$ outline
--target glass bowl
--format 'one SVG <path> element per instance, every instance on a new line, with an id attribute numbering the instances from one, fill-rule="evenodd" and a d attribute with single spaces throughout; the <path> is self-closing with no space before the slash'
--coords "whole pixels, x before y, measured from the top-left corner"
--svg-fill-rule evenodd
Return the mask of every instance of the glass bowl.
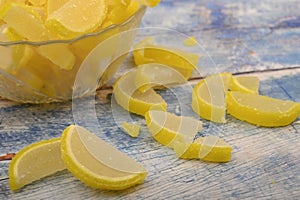
<path id="1" fill-rule="evenodd" d="M 82 64 L 95 47 L 108 38 L 126 31 L 137 29 L 140 25 L 143 16 L 146 10 L 146 6 L 141 6 L 134 15 L 121 24 L 110 26 L 100 31 L 87 34 L 68 40 L 55 40 L 39 42 L 21 41 L 9 42 L 0 37 L 0 96 L 7 99 L 23 103 L 44 103 L 66 101 L 70 100 L 74 98 L 83 96 L 95 91 L 95 88 L 86 88 L 90 91 L 82 91 L 82 94 L 77 92 L 76 96 L 72 95 L 74 89 L 73 85 L 77 74 Z M 116 59 L 110 61 L 111 65 L 107 68 L 105 78 L 100 78 L 97 84 L 98 88 L 111 78 L 116 70 L 121 64 L 126 57 L 124 55 L 117 59 L 113 57 L 114 52 L 122 48 L 122 51 L 129 51 L 134 40 L 136 31 L 130 31 L 130 35 L 119 39 L 127 42 L 115 42 L 111 44 L 112 48 L 108 51 L 104 47 L 103 51 L 107 57 L 100 56 L 95 59 Z M 74 65 L 69 69 L 63 69 L 49 60 L 37 53 L 38 49 L 51 49 L 56 53 L 58 52 L 64 55 L 62 50 L 55 51 L 63 45 L 67 47 L 75 57 Z M 69 55 L 65 55 L 66 59 Z"/>

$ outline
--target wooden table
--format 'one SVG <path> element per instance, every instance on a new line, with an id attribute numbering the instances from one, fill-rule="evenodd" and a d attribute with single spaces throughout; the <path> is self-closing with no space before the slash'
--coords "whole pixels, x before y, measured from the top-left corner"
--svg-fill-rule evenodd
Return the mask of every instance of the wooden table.
<path id="1" fill-rule="evenodd" d="M 148 177 L 143 184 L 124 191 L 115 192 L 91 189 L 75 178 L 66 170 L 36 182 L 25 187 L 16 193 L 9 190 L 7 170 L 10 161 L 0 161 L 0 199 L 161 199 L 238 199 L 249 198 L 272 199 L 300 199 L 300 118 L 291 125 L 279 128 L 261 128 L 237 120 L 227 115 L 227 123 L 218 126 L 203 119 L 204 129 L 198 134 L 205 135 L 219 135 L 233 147 L 232 161 L 224 164 L 207 163 L 196 160 L 188 161 L 178 159 L 171 150 L 155 142 L 146 129 L 144 119 L 133 115 L 132 119 L 142 126 L 142 133 L 136 140 L 123 133 L 118 126 L 118 120 L 113 120 L 110 98 L 102 98 L 110 90 L 100 90 L 95 101 L 86 98 L 82 107 L 72 108 L 72 102 L 37 105 L 19 104 L 2 99 L 0 103 L 0 156 L 17 151 L 33 142 L 60 136 L 63 129 L 74 122 L 87 125 L 97 130 L 97 135 L 143 164 L 149 171 Z M 259 0 L 245 1 L 223 0 L 162 0 L 161 4 L 153 9 L 148 9 L 141 27 L 160 27 L 163 32 L 153 31 L 156 38 L 165 45 L 175 43 L 185 49 L 201 54 L 198 71 L 191 82 L 191 86 L 202 77 L 216 72 L 227 71 L 240 75 L 249 74 L 257 75 L 261 81 L 260 94 L 300 102 L 300 0 L 294 0 Z M 173 93 L 169 90 L 160 92 L 168 103 L 168 110 L 178 114 L 182 112 L 186 115 L 197 117 L 190 107 L 191 96 L 188 89 L 175 89 Z M 186 36 L 195 36 L 202 46 L 184 47 L 182 39 Z M 92 114 L 94 106 L 99 126 L 93 123 Z M 174 94 L 180 94 L 181 108 Z M 148 31 L 142 31 L 138 39 L 144 36 Z"/>

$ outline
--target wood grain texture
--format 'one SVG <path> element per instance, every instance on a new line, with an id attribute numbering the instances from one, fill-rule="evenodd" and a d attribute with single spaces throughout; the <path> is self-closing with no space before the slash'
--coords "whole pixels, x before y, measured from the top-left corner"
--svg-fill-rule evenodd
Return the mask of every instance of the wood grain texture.
<path id="1" fill-rule="evenodd" d="M 10 161 L 0 162 L 0 199 L 243 199 L 247 198 L 274 199 L 300 199 L 300 122 L 299 118 L 289 126 L 277 128 L 260 128 L 227 116 L 227 124 L 217 125 L 202 119 L 204 129 L 197 135 L 218 135 L 233 146 L 233 156 L 230 162 L 223 164 L 206 163 L 197 160 L 189 161 L 177 159 L 173 151 L 155 142 L 148 132 L 143 118 L 122 112 L 113 103 L 113 108 L 118 111 L 117 117 L 112 114 L 111 96 L 104 97 L 110 91 L 99 91 L 96 97 L 83 99 L 77 102 L 75 111 L 72 102 L 39 105 L 19 104 L 0 99 L 0 155 L 17 151 L 29 144 L 44 139 L 59 137 L 64 128 L 75 121 L 92 130 L 100 137 L 143 164 L 149 171 L 148 177 L 143 184 L 124 191 L 115 192 L 90 189 L 65 170 L 29 185 L 17 192 L 9 191 L 7 169 Z M 299 68 L 300 48 L 300 28 L 299 1 L 269 0 L 260 1 L 206 0 L 163 0 L 159 6 L 147 11 L 141 27 L 149 27 L 153 26 L 172 29 L 179 32 L 154 32 L 162 44 L 175 44 L 181 48 L 185 48 L 182 43 L 182 33 L 195 36 L 201 43 L 203 48 L 190 46 L 188 50 L 200 53 L 202 57 L 199 63 L 199 74 L 195 74 L 195 78 L 224 70 L 236 73 L 249 73 L 258 75 L 262 82 L 260 89 L 261 94 L 300 102 L 300 72 Z M 190 106 L 191 101 L 190 86 L 186 86 L 160 92 L 168 104 L 168 110 L 173 113 L 191 116 L 199 118 L 192 110 Z M 117 125 L 127 118 L 141 125 L 142 130 L 139 138 L 132 138 L 124 133 Z M 138 35 L 138 39 L 146 35 L 147 30 Z M 192 86 L 198 79 L 191 81 Z M 214 65 L 208 55 L 212 57 Z"/>
<path id="2" fill-rule="evenodd" d="M 290 67 L 298 67 L 300 60 L 300 32 L 299 2 L 295 0 L 290 1 L 278 0 L 275 2 L 271 0 L 236 1 L 216 0 L 212 1 L 208 0 L 190 0 L 182 1 L 164 0 L 160 6 L 152 10 L 148 9 L 146 16 L 144 18 L 142 27 L 153 27 L 170 28 L 188 36 L 194 36 L 198 40 L 200 44 L 212 58 L 216 65 L 212 65 L 211 62 L 198 46 L 191 51 L 201 52 L 201 58 L 199 66 L 202 76 L 219 71 L 241 72 L 259 70 L 259 71 L 285 68 Z M 168 36 L 171 44 L 175 42 L 172 36 Z"/>

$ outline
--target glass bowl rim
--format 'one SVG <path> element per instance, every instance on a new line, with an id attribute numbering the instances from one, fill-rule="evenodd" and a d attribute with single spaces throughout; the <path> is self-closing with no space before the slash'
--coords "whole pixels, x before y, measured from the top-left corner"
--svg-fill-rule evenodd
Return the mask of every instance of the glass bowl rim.
<path id="1" fill-rule="evenodd" d="M 131 16 L 123 22 L 119 24 L 114 24 L 107 27 L 96 32 L 86 33 L 76 37 L 69 39 L 64 39 L 40 41 L 35 41 L 37 42 L 24 40 L 8 41 L 0 41 L 0 46 L 10 46 L 22 44 L 27 45 L 37 46 L 51 44 L 63 43 L 64 44 L 70 44 L 86 38 L 97 36 L 109 30 L 126 25 L 126 24 L 131 22 L 132 20 L 136 18 L 136 16 L 146 11 L 147 6 L 143 5 L 140 5 L 139 9 Z"/>

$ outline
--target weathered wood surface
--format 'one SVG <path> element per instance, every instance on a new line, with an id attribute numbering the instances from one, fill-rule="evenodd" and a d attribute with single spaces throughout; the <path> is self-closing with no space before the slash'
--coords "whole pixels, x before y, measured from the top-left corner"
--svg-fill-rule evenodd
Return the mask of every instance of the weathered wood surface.
<path id="1" fill-rule="evenodd" d="M 12 152 L 16 152 L 28 144 L 44 139 L 59 137 L 64 128 L 75 121 L 97 130 L 96 134 L 142 163 L 149 170 L 149 175 L 143 184 L 125 191 L 115 192 L 91 189 L 83 184 L 66 171 L 61 172 L 34 183 L 25 187 L 17 193 L 11 192 L 8 187 L 8 180 L 7 169 L 9 161 L 0 162 L 0 199 L 147 199 L 234 199 L 251 198 L 274 199 L 300 199 L 300 193 L 300 123 L 299 119 L 287 127 L 275 128 L 261 128 L 236 120 L 228 115 L 226 124 L 216 125 L 204 120 L 204 129 L 198 134 L 209 135 L 218 135 L 233 146 L 233 156 L 231 162 L 224 164 L 214 164 L 197 161 L 191 161 L 179 160 L 170 149 L 163 147 L 152 139 L 145 126 L 145 121 L 141 118 L 133 115 L 132 119 L 142 126 L 141 135 L 135 139 L 131 138 L 123 133 L 118 127 L 117 123 L 120 119 L 113 119 L 110 99 L 99 98 L 104 91 L 99 91 L 95 103 L 90 99 L 86 99 L 81 106 L 72 110 L 72 102 L 43 105 L 20 105 L 4 100 L 0 100 L 0 155 Z M 157 8 L 147 11 L 143 21 L 142 27 L 148 27 L 153 26 L 173 29 L 190 36 L 195 36 L 202 44 L 206 51 L 198 47 L 189 48 L 193 51 L 203 53 L 202 60 L 199 64 L 199 71 L 201 76 L 224 70 L 236 73 L 254 73 L 259 76 L 262 81 L 260 93 L 279 98 L 288 99 L 300 102 L 300 72 L 299 68 L 300 52 L 300 2 L 279 0 L 275 1 L 267 0 L 240 1 L 222 0 L 215 1 L 201 0 L 164 0 Z M 191 100 L 189 86 L 171 91 L 160 92 L 169 104 L 169 111 L 197 117 L 192 111 L 189 105 Z M 164 43 L 171 43 L 176 40 L 177 33 L 168 35 L 162 33 L 160 40 Z M 94 105 L 100 127 L 94 124 L 93 111 Z M 214 61 L 215 65 L 209 60 L 207 55 L 211 56 Z M 181 108 L 178 103 L 180 97 Z"/>
<path id="2" fill-rule="evenodd" d="M 164 0 L 162 5 L 153 10 L 149 10 L 144 18 L 143 25 L 146 27 L 160 27 L 173 29 L 183 34 L 196 37 L 210 55 L 216 64 L 216 68 L 212 66 L 211 62 L 203 58 L 200 62 L 200 66 L 203 74 L 215 72 L 217 70 L 228 70 L 236 72 L 241 72 L 257 70 L 263 70 L 278 69 L 290 67 L 299 67 L 300 57 L 300 43 L 299 39 L 300 29 L 300 19 L 299 14 L 300 4 L 298 0 L 285 1 L 283 0 L 255 0 L 249 1 L 215 0 L 211 1 L 207 0 L 188 0 L 182 1 Z M 170 38 L 171 43 L 175 41 L 171 34 L 163 39 Z M 208 66 L 213 69 L 208 69 Z"/>

